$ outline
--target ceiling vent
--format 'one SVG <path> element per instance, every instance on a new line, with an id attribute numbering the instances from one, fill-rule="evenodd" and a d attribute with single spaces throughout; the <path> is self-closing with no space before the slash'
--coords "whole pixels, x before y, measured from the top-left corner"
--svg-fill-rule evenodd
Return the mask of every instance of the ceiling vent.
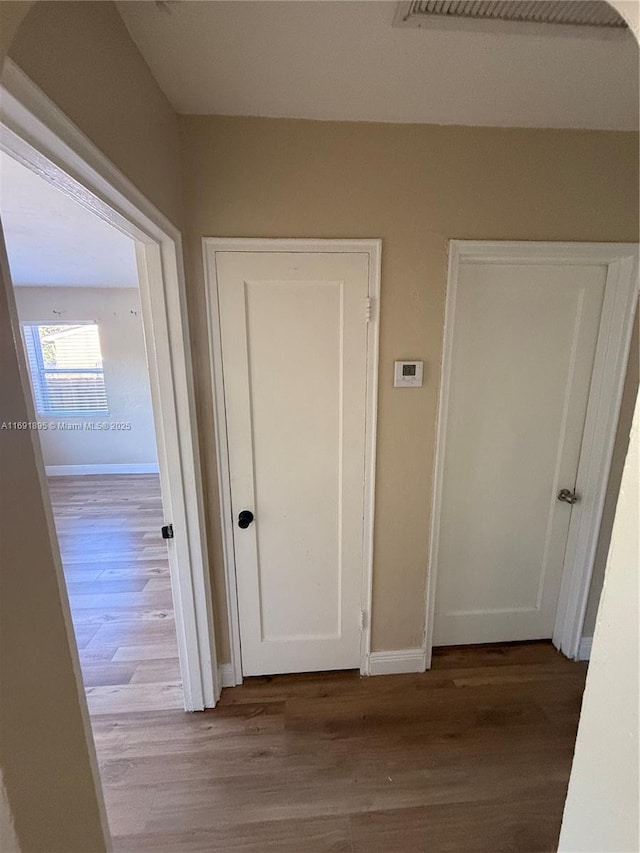
<path id="1" fill-rule="evenodd" d="M 565 31 L 600 34 L 624 31 L 628 27 L 625 21 L 605 0 L 413 0 L 399 3 L 394 20 L 394 26 L 419 27 L 434 29 L 486 29 L 529 32 L 533 26 L 540 32 Z"/>

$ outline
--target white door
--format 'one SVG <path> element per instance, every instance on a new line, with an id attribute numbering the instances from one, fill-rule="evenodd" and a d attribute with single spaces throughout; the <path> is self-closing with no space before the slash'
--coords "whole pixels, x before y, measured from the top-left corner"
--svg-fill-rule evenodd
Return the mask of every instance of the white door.
<path id="1" fill-rule="evenodd" d="M 218 290 L 243 675 L 355 668 L 360 666 L 361 598 L 364 526 L 365 422 L 367 377 L 367 315 L 369 255 L 365 253 L 215 251 Z M 239 526 L 240 513 L 249 511 L 255 518 L 245 527 Z"/>
<path id="2" fill-rule="evenodd" d="M 460 262 L 454 312 L 449 394 L 444 435 L 444 455 L 435 606 L 434 645 L 552 638 L 572 506 L 556 497 L 562 488 L 574 493 L 607 272 L 607 265 Z"/>

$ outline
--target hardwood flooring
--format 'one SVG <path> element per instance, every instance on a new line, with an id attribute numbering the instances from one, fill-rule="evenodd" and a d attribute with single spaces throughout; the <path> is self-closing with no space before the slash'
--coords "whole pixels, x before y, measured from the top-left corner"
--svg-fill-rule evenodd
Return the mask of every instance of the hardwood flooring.
<path id="1" fill-rule="evenodd" d="M 166 544 L 159 534 L 163 519 L 158 475 L 49 477 L 49 488 L 90 714 L 134 712 L 183 708 L 173 607 Z"/>
<path id="2" fill-rule="evenodd" d="M 216 710 L 190 715 L 177 711 L 94 716 L 93 725 L 116 853 L 397 853 L 539 853 L 555 850 L 569 775 L 584 681 L 585 666 L 565 660 L 548 643 L 515 646 L 441 651 L 435 654 L 433 670 L 426 674 L 362 678 L 352 672 L 247 679 L 241 687 L 224 690 Z"/>
<path id="3" fill-rule="evenodd" d="M 181 710 L 172 608 L 164 544 L 157 533 L 161 517 L 157 477 L 52 479 L 51 489 L 80 649 L 107 809 L 116 853 L 549 853 L 556 849 L 587 667 L 564 659 L 549 643 L 442 649 L 435 652 L 432 671 L 424 674 L 361 678 L 353 671 L 247 679 L 241 687 L 224 690 L 216 710 L 190 715 Z"/>

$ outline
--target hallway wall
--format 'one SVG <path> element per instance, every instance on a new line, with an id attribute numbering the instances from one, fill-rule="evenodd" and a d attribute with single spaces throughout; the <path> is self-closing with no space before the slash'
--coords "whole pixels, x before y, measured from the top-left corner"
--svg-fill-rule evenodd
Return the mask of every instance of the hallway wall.
<path id="1" fill-rule="evenodd" d="M 439 388 L 449 239 L 568 241 L 635 241 L 638 233 L 638 137 L 637 133 L 383 124 L 205 116 L 180 116 L 185 193 L 187 262 L 195 345 L 202 454 L 206 464 L 215 588 L 223 589 L 213 429 L 201 245 L 201 237 L 382 238 L 382 286 L 380 310 L 380 362 L 372 628 L 374 651 L 419 648 L 423 638 L 436 420 Z M 425 383 L 421 389 L 395 389 L 392 382 L 393 361 L 411 358 L 425 359 Z M 216 601 L 218 622 L 227 621 L 221 600 Z"/>

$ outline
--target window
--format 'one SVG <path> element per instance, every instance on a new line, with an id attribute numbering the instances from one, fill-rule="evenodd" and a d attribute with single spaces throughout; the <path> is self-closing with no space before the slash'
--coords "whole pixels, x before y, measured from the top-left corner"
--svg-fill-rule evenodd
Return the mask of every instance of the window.
<path id="1" fill-rule="evenodd" d="M 98 329 L 96 323 L 37 325 L 24 325 L 25 345 L 29 364 L 36 407 L 39 414 L 75 416 L 102 414 L 107 414 L 108 410 Z"/>

